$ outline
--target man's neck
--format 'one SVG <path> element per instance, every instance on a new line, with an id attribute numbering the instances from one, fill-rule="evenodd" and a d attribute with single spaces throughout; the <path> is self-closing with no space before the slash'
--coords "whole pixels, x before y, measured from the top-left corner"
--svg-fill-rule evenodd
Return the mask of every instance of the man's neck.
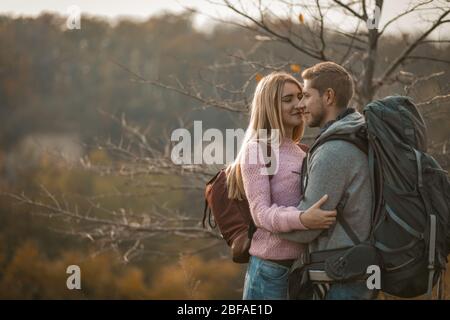
<path id="1" fill-rule="evenodd" d="M 325 131 L 335 122 L 356 111 L 355 110 L 354 108 L 343 108 L 345 109 L 340 109 L 334 117 L 329 117 L 332 119 L 327 121 L 325 120 L 324 124 L 320 127 L 320 132 L 319 136 Z"/>
<path id="2" fill-rule="evenodd" d="M 327 123 L 336 121 L 337 117 L 338 117 L 342 110 L 342 109 L 333 108 L 322 120 L 320 124 L 320 128 L 323 128 Z"/>

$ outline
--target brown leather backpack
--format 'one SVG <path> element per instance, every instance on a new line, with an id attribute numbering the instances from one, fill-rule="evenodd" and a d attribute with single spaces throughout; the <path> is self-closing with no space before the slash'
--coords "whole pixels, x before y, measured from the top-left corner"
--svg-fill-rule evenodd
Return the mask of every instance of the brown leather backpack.
<path id="1" fill-rule="evenodd" d="M 225 168 L 223 168 L 210 180 L 206 183 L 205 196 L 205 205 L 203 219 L 203 227 L 206 228 L 206 219 L 208 219 L 208 223 L 211 228 L 219 227 L 220 233 L 231 249 L 232 260 L 236 263 L 247 263 L 250 257 L 249 252 L 251 241 L 253 234 L 256 230 L 250 211 L 247 199 L 240 200 L 228 198 L 227 178 Z M 308 152 L 308 146 L 300 143 L 299 146 L 304 152 Z M 213 215 L 215 223 L 213 226 L 211 219 L 211 214 Z M 271 174 L 268 179 L 272 179 Z"/>
<path id="2" fill-rule="evenodd" d="M 228 193 L 226 172 L 224 167 L 206 184 L 205 197 L 205 206 L 203 220 L 203 227 L 205 227 L 206 218 L 208 218 L 208 223 L 211 228 L 219 227 L 219 231 L 229 247 L 230 247 L 233 261 L 237 263 L 247 263 L 249 260 L 249 250 L 252 236 L 256 228 L 252 219 L 247 199 L 240 200 L 228 198 Z M 212 225 L 211 216 L 211 212 L 214 217 L 215 225 Z"/>

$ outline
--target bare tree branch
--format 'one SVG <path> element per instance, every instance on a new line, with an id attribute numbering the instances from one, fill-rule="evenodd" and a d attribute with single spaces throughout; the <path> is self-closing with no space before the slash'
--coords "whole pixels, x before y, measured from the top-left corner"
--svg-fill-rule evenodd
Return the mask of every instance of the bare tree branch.
<path id="1" fill-rule="evenodd" d="M 253 17 L 237 8 L 228 0 L 224 0 L 224 2 L 227 6 L 230 9 L 234 12 L 252 22 L 259 27 L 264 30 L 268 33 L 290 44 L 294 48 L 303 53 L 318 60 L 322 60 L 322 56 L 318 52 L 311 49 L 305 49 L 304 47 L 300 46 L 292 41 L 292 39 L 281 34 L 272 29 L 266 24 L 262 21 L 258 21 Z"/>
<path id="2" fill-rule="evenodd" d="M 248 112 L 248 105 L 244 105 L 241 101 L 231 101 L 227 100 L 223 101 L 219 101 L 214 99 L 204 97 L 199 91 L 194 92 L 187 90 L 184 86 L 176 87 L 162 83 L 158 81 L 145 79 L 144 77 L 132 71 L 128 68 L 119 62 L 114 61 L 112 62 L 121 68 L 126 71 L 134 77 L 133 81 L 146 84 L 150 84 L 158 87 L 174 91 L 183 95 L 194 99 L 200 102 L 205 106 L 211 106 L 230 111 L 235 112 Z"/>
<path id="3" fill-rule="evenodd" d="M 417 106 L 421 106 L 420 107 L 424 106 L 428 106 L 437 102 L 442 102 L 442 100 L 446 100 L 450 99 L 450 94 L 445 94 L 447 95 L 440 95 L 436 96 L 431 99 L 430 100 L 419 103 L 417 103 Z"/>
<path id="4" fill-rule="evenodd" d="M 406 48 L 404 50 L 390 65 L 377 81 L 378 82 L 374 85 L 379 88 L 384 82 L 394 71 L 410 54 L 417 46 L 417 45 L 439 26 L 445 23 L 450 22 L 450 20 L 443 20 L 450 12 L 450 10 L 446 10 L 432 25 L 428 30 L 427 30 L 417 39 Z"/>
<path id="5" fill-rule="evenodd" d="M 422 56 L 409 56 L 404 59 L 406 60 L 423 60 L 437 62 L 443 63 L 450 64 L 450 60 L 441 59 L 432 57 Z"/>
<path id="6" fill-rule="evenodd" d="M 420 83 L 426 81 L 428 81 L 434 78 L 439 77 L 445 74 L 445 72 L 438 72 L 427 76 L 415 78 L 412 83 L 404 88 L 406 94 L 409 95 L 411 89 L 418 85 Z"/>
<path id="7" fill-rule="evenodd" d="M 141 232 L 155 234 L 162 234 L 182 232 L 188 234 L 212 237 L 220 239 L 221 237 L 214 231 L 197 226 L 171 226 L 165 225 L 164 221 L 158 220 L 147 225 L 133 221 L 129 222 L 126 218 L 128 216 L 125 212 L 116 219 L 106 219 L 79 214 L 78 209 L 70 210 L 61 207 L 54 195 L 48 194 L 48 197 L 55 203 L 52 205 L 37 200 L 33 200 L 23 195 L 18 195 L 6 192 L 2 192 L 0 195 L 6 196 L 23 204 L 33 206 L 34 208 L 44 210 L 47 215 L 51 217 L 57 216 L 67 218 L 79 222 L 83 222 L 96 225 L 103 227 L 112 227 L 111 231 L 122 232 L 122 231 Z M 177 219 L 175 220 L 179 222 L 181 220 Z M 102 234 L 101 232 L 96 235 Z"/>
<path id="8" fill-rule="evenodd" d="M 433 2 L 433 0 L 429 0 L 427 1 L 421 2 L 415 5 L 409 9 L 398 15 L 393 18 L 386 23 L 383 27 L 379 33 L 380 36 L 384 33 L 389 26 L 390 25 L 399 19 L 411 13 L 415 12 L 421 7 L 425 5 L 429 4 Z M 424 10 L 430 10 L 428 9 L 424 8 L 426 9 Z"/>
<path id="9" fill-rule="evenodd" d="M 346 4 L 345 4 L 341 1 L 337 0 L 333 0 L 334 2 L 343 8 L 351 13 L 356 17 L 364 21 L 368 20 L 367 19 L 367 16 L 364 16 L 364 14 L 361 14 L 357 12 L 353 9 L 352 9 L 350 5 Z"/>

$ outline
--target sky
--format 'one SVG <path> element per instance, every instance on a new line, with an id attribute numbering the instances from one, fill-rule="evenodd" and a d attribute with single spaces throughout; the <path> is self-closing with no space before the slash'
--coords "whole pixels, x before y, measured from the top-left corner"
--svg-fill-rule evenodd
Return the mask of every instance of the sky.
<path id="1" fill-rule="evenodd" d="M 68 9 L 71 5 L 75 5 L 79 7 L 82 14 L 97 15 L 113 19 L 124 17 L 133 17 L 137 19 L 145 19 L 152 15 L 159 14 L 164 11 L 168 11 L 176 13 L 182 12 L 186 7 L 194 8 L 209 15 L 218 16 L 232 16 L 230 12 L 226 12 L 220 6 L 214 5 L 205 0 L 103 0 L 2 0 L 0 3 L 0 13 L 12 14 L 14 16 L 35 16 L 45 11 L 50 12 L 56 12 L 62 15 L 68 15 Z M 390 32 L 407 31 L 419 31 L 424 29 L 427 25 L 421 21 L 417 14 L 412 14 L 402 18 L 390 28 Z M 387 21 L 404 11 L 412 1 L 410 0 L 386 0 L 384 3 L 383 14 L 380 23 L 381 26 Z M 204 15 L 196 16 L 195 25 L 199 28 L 207 28 L 211 20 Z M 444 38 L 446 34 L 450 34 L 450 23 L 432 35 L 437 38 Z M 329 18 L 336 23 L 345 24 L 345 19 L 336 12 L 329 13 Z M 435 0 L 429 6 L 443 6 L 450 7 L 450 1 L 442 0 Z M 247 5 L 251 5 L 256 0 L 241 0 Z M 435 10 L 432 16 L 436 16 L 439 12 Z M 306 0 L 302 2 L 307 2 L 312 0 Z M 270 9 L 274 9 L 273 4 Z M 265 1 L 267 4 L 271 1 Z"/>

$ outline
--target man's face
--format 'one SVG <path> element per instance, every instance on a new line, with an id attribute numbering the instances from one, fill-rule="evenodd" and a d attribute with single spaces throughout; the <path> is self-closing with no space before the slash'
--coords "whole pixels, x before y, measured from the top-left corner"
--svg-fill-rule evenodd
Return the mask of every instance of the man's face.
<path id="1" fill-rule="evenodd" d="M 325 110 L 324 106 L 323 99 L 320 95 L 318 90 L 311 87 L 311 83 L 310 80 L 305 80 L 303 90 L 303 97 L 300 102 L 300 106 L 302 110 L 304 110 L 306 124 L 310 127 L 319 127 L 322 121 L 325 116 Z"/>

